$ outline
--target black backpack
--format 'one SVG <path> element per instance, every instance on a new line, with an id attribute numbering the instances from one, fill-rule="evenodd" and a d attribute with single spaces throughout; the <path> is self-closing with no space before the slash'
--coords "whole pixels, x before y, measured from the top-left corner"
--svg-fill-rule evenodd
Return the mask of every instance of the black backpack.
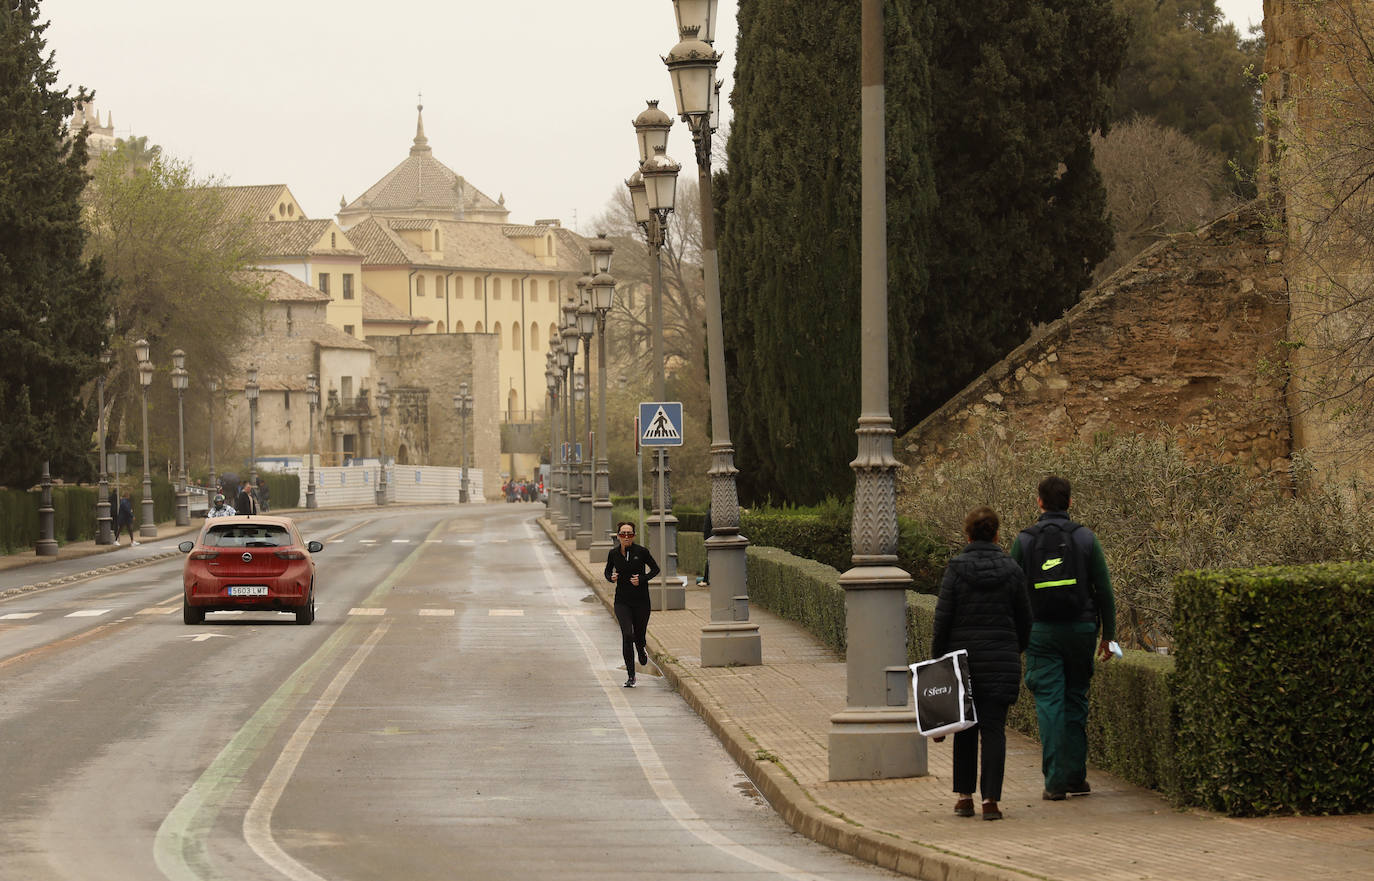
<path id="1" fill-rule="evenodd" d="M 1089 607 L 1089 588 L 1083 568 L 1082 554 L 1072 535 L 1082 526 L 1070 520 L 1049 519 L 1039 521 L 1023 531 L 1030 538 L 1023 546 L 1025 571 L 1027 575 L 1033 619 L 1038 621 L 1067 622 L 1077 621 Z"/>

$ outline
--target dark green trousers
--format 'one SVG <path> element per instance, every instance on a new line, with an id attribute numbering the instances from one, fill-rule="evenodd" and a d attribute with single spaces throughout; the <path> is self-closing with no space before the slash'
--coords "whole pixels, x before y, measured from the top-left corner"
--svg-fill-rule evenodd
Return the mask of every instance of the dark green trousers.
<path id="1" fill-rule="evenodd" d="M 1042 750 L 1042 770 L 1047 792 L 1062 792 L 1086 779 L 1088 695 L 1097 643 L 1095 623 L 1057 623 L 1035 622 L 1032 627 L 1025 665 L 1025 684 L 1035 699 Z"/>

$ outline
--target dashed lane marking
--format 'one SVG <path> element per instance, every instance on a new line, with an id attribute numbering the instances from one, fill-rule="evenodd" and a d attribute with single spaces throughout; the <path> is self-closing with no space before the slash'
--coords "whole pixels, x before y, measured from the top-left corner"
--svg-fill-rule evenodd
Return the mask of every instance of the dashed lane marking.
<path id="1" fill-rule="evenodd" d="M 525 612 L 521 609 L 490 609 L 488 615 L 492 617 L 511 616 L 511 617 L 524 616 Z"/>
<path id="2" fill-rule="evenodd" d="M 437 616 L 446 617 L 455 616 L 456 612 L 454 609 L 420 609 L 418 613 L 421 616 Z"/>
<path id="3" fill-rule="evenodd" d="M 152 607 L 143 609 L 136 613 L 140 615 L 168 615 L 178 610 L 175 606 L 169 606 L 165 607 Z"/>
<path id="4" fill-rule="evenodd" d="M 399 539 L 392 539 L 390 543 L 399 544 L 408 544 L 411 540 L 407 538 L 401 538 Z"/>
<path id="5" fill-rule="evenodd" d="M 71 618 L 92 617 L 96 617 L 107 614 L 113 610 L 110 609 L 89 609 L 85 610 L 80 610 L 70 613 L 63 617 Z"/>
<path id="6" fill-rule="evenodd" d="M 348 613 L 349 615 L 364 616 L 380 616 L 386 614 L 387 608 L 367 607 L 352 607 Z"/>
<path id="7" fill-rule="evenodd" d="M 41 612 L 17 612 L 0 615 L 0 620 L 14 620 L 29 619 L 37 616 L 41 614 Z"/>

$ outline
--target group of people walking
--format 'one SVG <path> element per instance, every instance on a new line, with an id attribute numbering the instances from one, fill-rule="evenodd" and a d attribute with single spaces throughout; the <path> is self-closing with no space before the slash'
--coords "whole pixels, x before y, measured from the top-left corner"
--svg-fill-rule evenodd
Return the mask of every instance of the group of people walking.
<path id="1" fill-rule="evenodd" d="M 1022 674 L 1020 654 L 1026 653 L 1024 681 L 1035 700 L 1042 750 L 1043 800 L 1056 801 L 1092 791 L 1086 776 L 1088 695 L 1094 659 L 1109 660 L 1115 637 L 1115 598 L 1102 547 L 1092 531 L 1068 518 L 1072 487 L 1065 478 L 1054 476 L 1042 480 L 1037 489 L 1039 520 L 1019 533 L 1007 554 L 999 544 L 1000 520 L 993 509 L 979 506 L 968 513 L 963 528 L 969 544 L 947 565 L 935 610 L 932 657 L 966 649 L 977 724 L 953 735 L 953 786 L 956 816 L 975 816 L 973 796 L 976 783 L 982 798 L 981 813 L 985 820 L 999 820 L 1006 752 L 1005 724 L 1008 711 L 1019 695 Z"/>

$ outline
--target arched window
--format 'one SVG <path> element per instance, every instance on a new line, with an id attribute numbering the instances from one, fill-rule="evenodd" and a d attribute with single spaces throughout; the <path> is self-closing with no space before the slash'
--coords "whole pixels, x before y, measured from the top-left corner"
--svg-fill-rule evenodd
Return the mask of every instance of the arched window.
<path id="1" fill-rule="evenodd" d="M 464 278 L 460 275 L 455 277 L 454 284 L 454 299 L 464 299 Z"/>
<path id="2" fill-rule="evenodd" d="M 522 341 L 521 330 L 519 322 L 513 322 L 511 328 L 511 333 L 512 351 L 520 351 L 522 348 Z"/>
<path id="3" fill-rule="evenodd" d="M 425 296 L 425 277 L 422 275 L 416 275 L 416 296 Z"/>
<path id="4" fill-rule="evenodd" d="M 446 332 L 445 325 L 443 321 L 436 322 L 434 333 L 438 334 L 442 334 Z"/>
<path id="5" fill-rule="evenodd" d="M 502 283 L 501 279 L 498 277 L 492 280 L 492 289 L 491 299 L 496 300 L 501 300 Z"/>
<path id="6" fill-rule="evenodd" d="M 454 326 L 454 333 L 460 334 L 465 333 L 463 321 L 457 321 Z"/>
<path id="7" fill-rule="evenodd" d="M 474 333 L 480 334 L 484 332 L 483 325 L 482 321 L 478 321 L 475 326 Z"/>
<path id="8" fill-rule="evenodd" d="M 499 322 L 494 323 L 492 333 L 497 337 L 498 347 L 498 351 L 504 350 L 504 340 L 501 323 Z"/>
<path id="9" fill-rule="evenodd" d="M 530 332 L 529 336 L 530 340 L 530 349 L 534 351 L 540 351 L 540 340 L 537 321 L 530 324 Z"/>
<path id="10" fill-rule="evenodd" d="M 529 283 L 528 296 L 528 301 L 532 303 L 538 301 L 538 280 L 531 279 Z"/>
<path id="11" fill-rule="evenodd" d="M 433 250 L 438 252 L 439 248 L 439 242 L 440 238 L 439 231 L 437 229 L 433 231 Z"/>
<path id="12" fill-rule="evenodd" d="M 511 389 L 508 396 L 508 414 L 513 414 L 518 411 L 519 403 L 519 397 L 518 393 L 515 389 Z"/>
<path id="13" fill-rule="evenodd" d="M 554 253 L 554 244 L 553 239 L 551 235 L 549 235 L 546 240 L 547 250 L 547 254 L 551 257 Z"/>

